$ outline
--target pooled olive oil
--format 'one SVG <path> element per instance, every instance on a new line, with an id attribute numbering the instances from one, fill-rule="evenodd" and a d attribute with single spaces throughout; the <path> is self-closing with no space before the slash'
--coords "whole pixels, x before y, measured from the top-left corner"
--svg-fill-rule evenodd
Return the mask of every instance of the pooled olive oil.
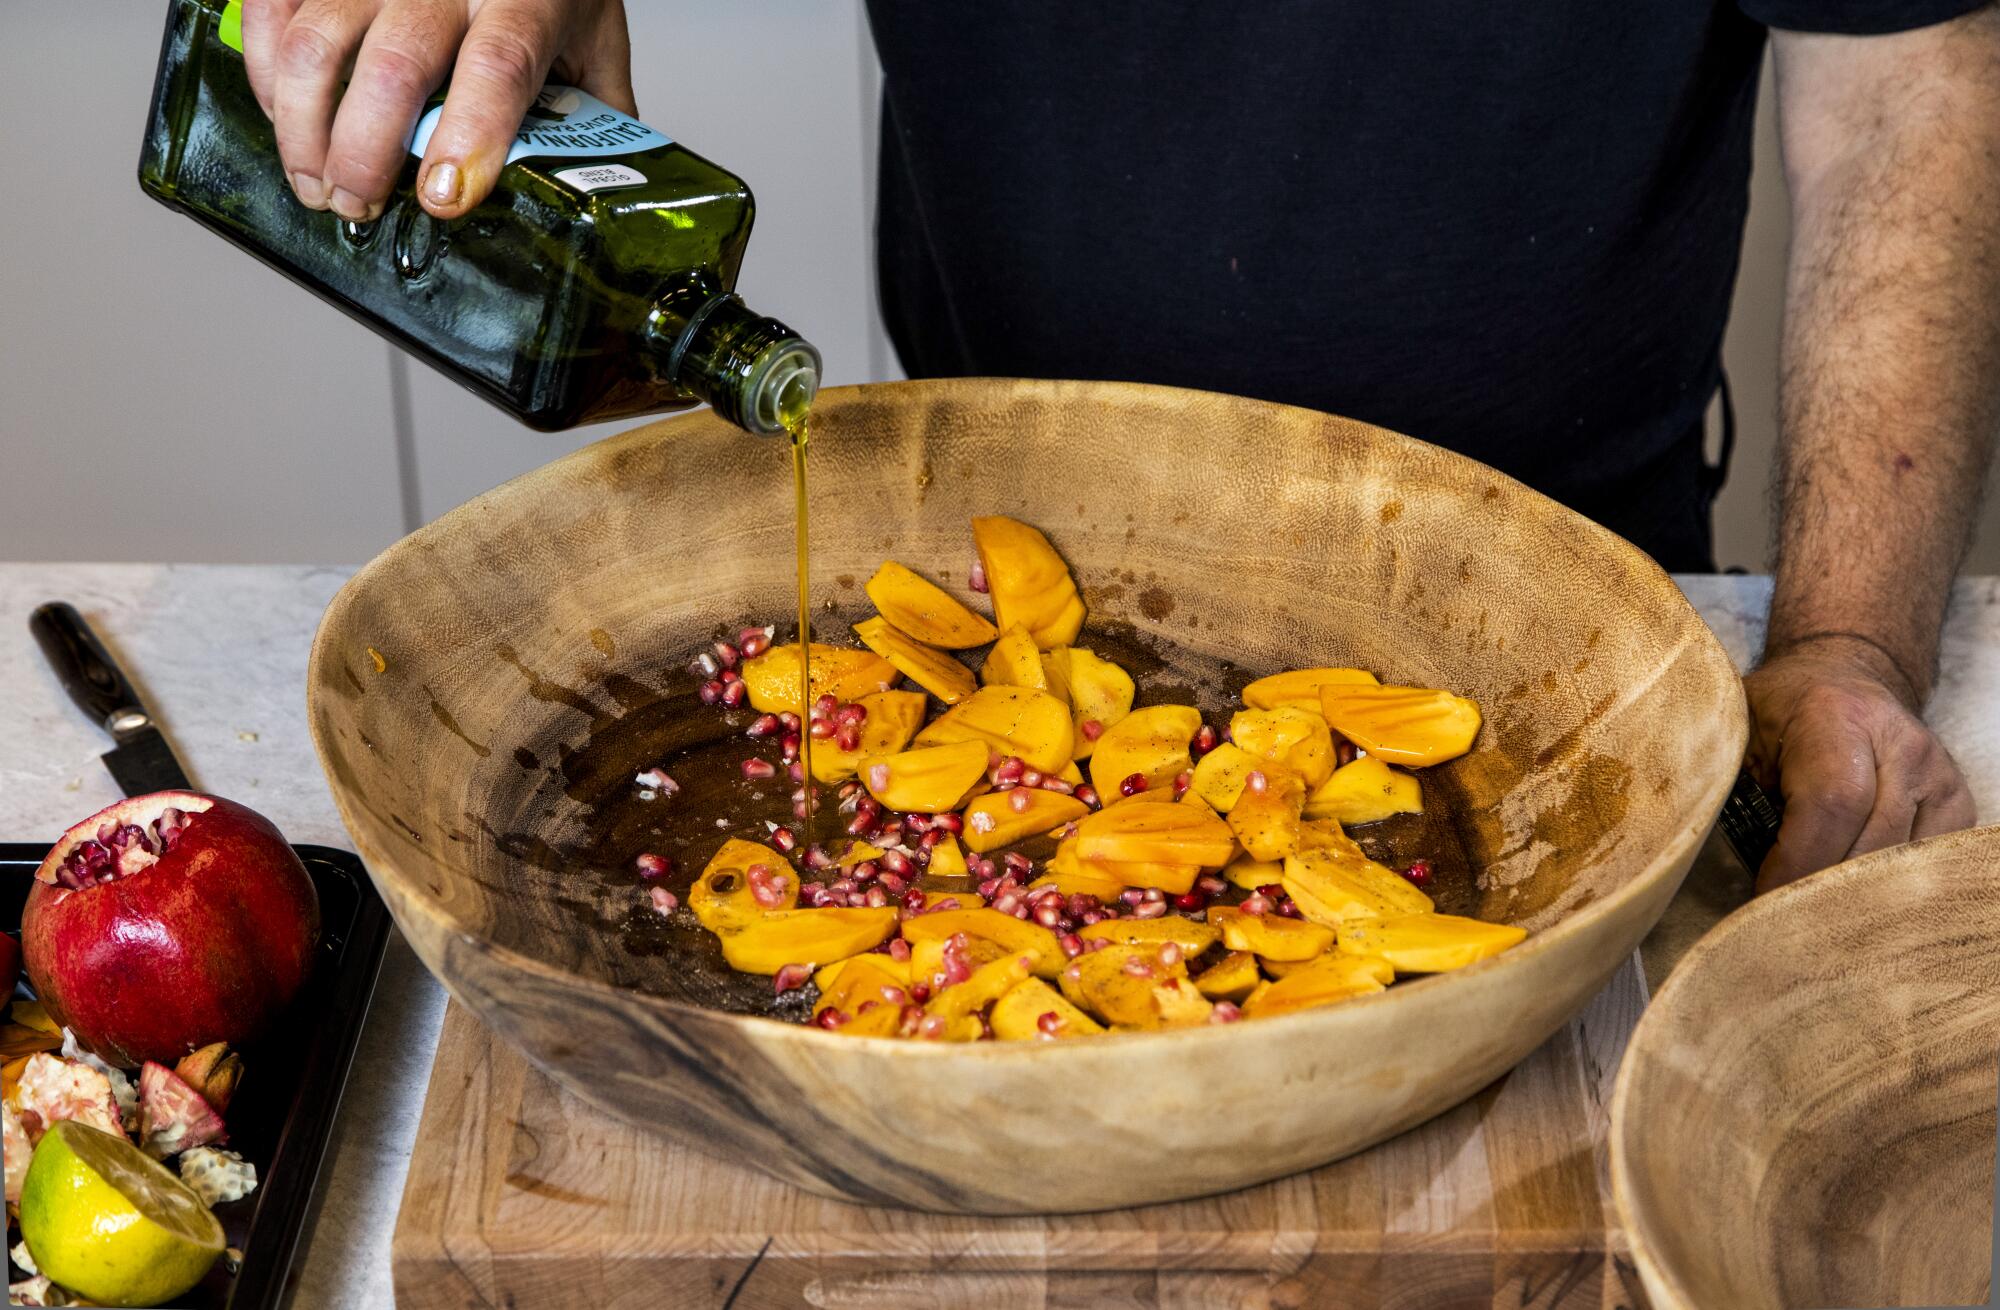
<path id="1" fill-rule="evenodd" d="M 751 312 L 733 292 L 754 216 L 754 200 L 743 180 L 578 88 L 548 85 L 527 113 L 490 197 L 460 218 L 438 221 L 416 202 L 417 170 L 443 100 L 436 96 L 422 117 L 384 213 L 362 224 L 304 207 L 291 190 L 270 126 L 250 88 L 242 53 L 240 0 L 171 0 L 139 171 L 142 189 L 239 246 L 532 427 L 548 430 L 708 403 L 723 417 L 754 432 L 779 433 L 778 400 L 803 372 L 817 382 L 818 353 L 786 325 Z"/>

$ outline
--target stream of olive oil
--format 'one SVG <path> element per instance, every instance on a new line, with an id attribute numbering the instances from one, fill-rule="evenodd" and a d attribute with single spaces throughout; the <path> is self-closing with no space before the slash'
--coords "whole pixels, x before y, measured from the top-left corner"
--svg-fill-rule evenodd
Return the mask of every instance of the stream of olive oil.
<path id="1" fill-rule="evenodd" d="M 784 415 L 785 426 L 792 438 L 792 460 L 795 503 L 795 552 L 800 668 L 799 757 L 804 804 L 801 827 L 801 843 L 809 846 L 813 840 L 815 810 L 814 779 L 811 764 L 812 741 L 811 726 L 809 540 L 808 478 L 809 411 L 802 409 Z"/>

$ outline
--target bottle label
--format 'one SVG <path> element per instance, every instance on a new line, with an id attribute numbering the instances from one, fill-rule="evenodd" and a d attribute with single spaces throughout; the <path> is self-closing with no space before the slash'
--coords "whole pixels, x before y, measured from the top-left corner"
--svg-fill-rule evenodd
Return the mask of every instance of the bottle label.
<path id="1" fill-rule="evenodd" d="M 544 87 L 530 107 L 504 162 L 511 163 L 526 157 L 603 157 L 635 153 L 671 144 L 670 138 L 579 89 L 552 84 Z M 422 157 L 442 113 L 441 104 L 428 109 L 418 121 L 409 152 Z"/>

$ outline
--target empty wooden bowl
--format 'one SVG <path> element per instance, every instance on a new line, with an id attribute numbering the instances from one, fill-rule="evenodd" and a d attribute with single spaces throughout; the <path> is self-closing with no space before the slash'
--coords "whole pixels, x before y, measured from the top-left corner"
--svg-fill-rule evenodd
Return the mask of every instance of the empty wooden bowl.
<path id="1" fill-rule="evenodd" d="M 1985 1305 L 1991 1269 L 1996 1119 L 2000 1091 L 2000 828 L 1984 828 L 1911 844 L 1857 859 L 1765 897 L 1736 913 L 1687 954 L 1647 1009 L 1626 1053 L 1613 1103 L 1611 1148 L 1614 1194 L 1653 1310 L 1774 1310 L 1778 1307 Z"/>
<path id="2" fill-rule="evenodd" d="M 814 415 L 813 597 L 851 620 L 867 613 L 859 584 L 891 556 L 962 588 L 974 514 L 1011 514 L 1044 528 L 1075 568 L 1097 631 L 1155 645 L 1168 682 L 1179 651 L 1262 671 L 1337 662 L 1477 697 L 1487 721 L 1474 753 L 1428 774 L 1426 794 L 1482 871 L 1476 913 L 1533 929 L 1523 946 L 1461 973 L 1416 981 L 1369 999 L 1266 1021 L 1056 1044 L 939 1044 L 851 1038 L 716 1009 L 770 982 L 722 975 L 712 945 L 665 935 L 630 864 L 643 833 L 606 835 L 600 802 L 670 747 L 688 695 L 687 660 L 718 634 L 790 614 L 794 583 L 788 450 L 702 415 L 655 424 L 584 449 L 461 507 L 388 550 L 346 585 L 323 619 L 309 673 L 311 729 L 344 820 L 404 933 L 457 997 L 555 1079 L 613 1114 L 822 1193 L 947 1211 L 1050 1212 L 1120 1207 L 1228 1190 L 1315 1166 L 1382 1140 L 1459 1102 L 1507 1070 L 1573 1014 L 1633 950 L 1677 886 L 1735 775 L 1746 732 L 1740 685 L 1725 654 L 1664 574 L 1624 542 L 1485 467 L 1405 437 L 1330 416 L 1229 397 L 1131 385 L 969 380 L 832 390 Z"/>

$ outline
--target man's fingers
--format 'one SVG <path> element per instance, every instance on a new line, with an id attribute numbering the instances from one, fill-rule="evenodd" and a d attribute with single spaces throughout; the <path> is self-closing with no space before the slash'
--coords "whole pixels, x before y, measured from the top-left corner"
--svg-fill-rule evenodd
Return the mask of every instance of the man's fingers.
<path id="1" fill-rule="evenodd" d="M 1965 779 L 1948 752 L 1940 744 L 1935 748 L 1927 785 L 1922 792 L 1913 822 L 1911 836 L 1913 840 L 1955 831 L 1972 826 L 1978 818 L 1976 805 Z"/>
<path id="2" fill-rule="evenodd" d="M 1909 841 L 1918 806 L 1921 777 L 1921 751 L 1915 759 L 1899 758 L 1878 759 L 1874 802 L 1865 824 L 1841 859 L 1847 859 Z M 1911 753 L 1904 747 L 1905 756 Z"/>
<path id="3" fill-rule="evenodd" d="M 283 32 L 299 6 L 300 0 L 244 0 L 240 12 L 244 62 L 251 88 L 267 118 L 272 117 L 277 76 L 278 47 Z"/>
<path id="4" fill-rule="evenodd" d="M 1877 789 L 1876 767 L 1867 735 L 1837 723 L 1829 730 L 1807 731 L 1786 745 L 1783 778 L 1785 810 L 1776 844 L 1758 873 L 1758 891 L 1768 891 L 1840 861 L 1861 835 L 1874 808 Z"/>
<path id="5" fill-rule="evenodd" d="M 303 0 L 279 39 L 277 50 L 277 76 L 273 99 L 273 121 L 277 145 L 286 171 L 301 202 L 314 209 L 328 208 L 329 190 L 323 178 L 341 77 L 379 7 L 377 0 Z"/>
<path id="6" fill-rule="evenodd" d="M 491 190 L 527 110 L 541 88 L 562 41 L 561 20 L 542 5 L 521 0 L 487 0 L 474 18 L 452 70 L 451 86 L 418 176 L 418 196 L 425 209 L 441 218 L 457 217 L 479 203 Z"/>
<path id="7" fill-rule="evenodd" d="M 331 209 L 345 218 L 362 222 L 379 216 L 407 159 L 410 133 L 428 96 L 444 80 L 463 29 L 463 5 L 449 0 L 390 0 L 367 32 L 332 127 L 323 176 Z"/>
<path id="8" fill-rule="evenodd" d="M 626 17 L 622 5 L 613 5 L 603 16 L 581 57 L 575 59 L 576 85 L 613 107 L 635 118 L 639 116 L 632 84 L 630 43 Z M 564 64 L 569 64 L 573 57 L 565 56 Z"/>

